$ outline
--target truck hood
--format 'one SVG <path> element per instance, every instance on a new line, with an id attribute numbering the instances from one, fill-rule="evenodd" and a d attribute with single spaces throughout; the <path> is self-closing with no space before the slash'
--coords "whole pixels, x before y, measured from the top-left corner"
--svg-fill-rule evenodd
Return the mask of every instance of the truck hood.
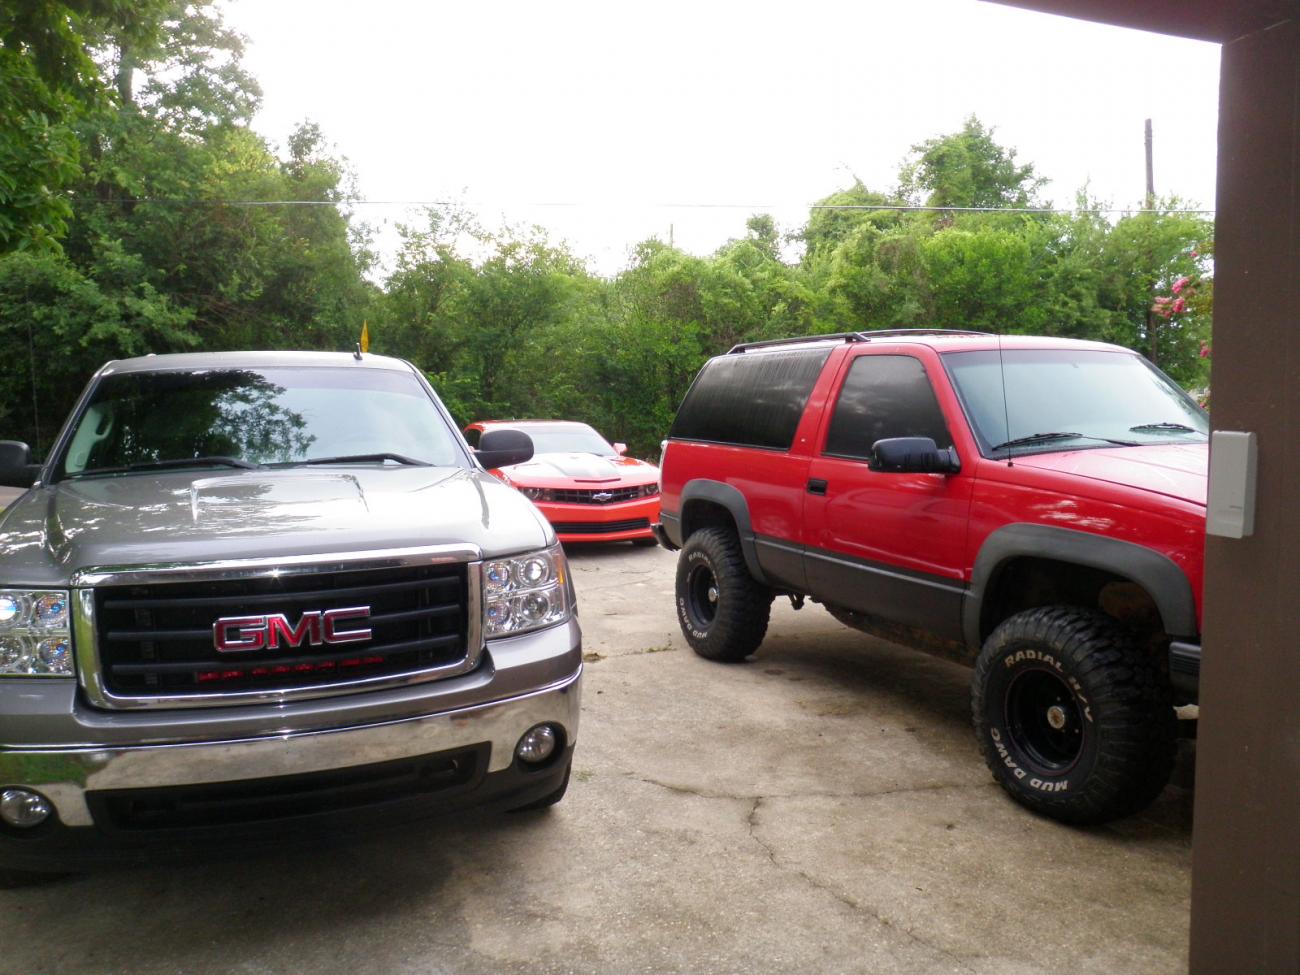
<path id="1" fill-rule="evenodd" d="M 27 492 L 0 519 L 0 585 L 64 585 L 75 571 L 92 566 L 120 566 L 365 551 L 445 544 L 476 545 L 487 557 L 538 548 L 554 540 L 547 523 L 522 495 L 482 472 L 451 468 L 355 466 L 346 468 L 231 471 L 197 476 L 192 472 L 69 480 Z"/>
<path id="2" fill-rule="evenodd" d="M 1190 444 L 1158 444 L 1146 446 L 1079 450 L 1019 456 L 1014 459 L 1015 465 L 1049 471 L 1122 485 L 1179 499 L 1204 506 L 1207 498 L 1208 462 L 1208 443 Z"/>

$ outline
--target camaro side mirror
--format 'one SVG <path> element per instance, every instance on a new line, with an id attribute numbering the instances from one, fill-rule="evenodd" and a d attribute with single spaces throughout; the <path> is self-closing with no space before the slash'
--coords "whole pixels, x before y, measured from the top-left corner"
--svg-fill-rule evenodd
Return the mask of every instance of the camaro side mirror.
<path id="1" fill-rule="evenodd" d="M 939 449 L 933 439 L 925 437 L 902 437 L 878 440 L 873 444 L 871 469 L 883 472 L 952 474 L 960 471 L 960 463 L 954 447 Z"/>
<path id="2" fill-rule="evenodd" d="M 19 488 L 29 488 L 40 473 L 40 465 L 32 462 L 30 446 L 22 441 L 0 441 L 0 485 Z"/>
<path id="3" fill-rule="evenodd" d="M 524 463 L 532 459 L 534 452 L 534 445 L 528 434 L 515 430 L 490 430 L 483 433 L 478 448 L 473 452 L 486 469 L 494 469 Z"/>
<path id="4" fill-rule="evenodd" d="M 616 453 L 621 456 L 626 454 L 628 449 L 626 443 L 616 442 L 613 446 Z"/>

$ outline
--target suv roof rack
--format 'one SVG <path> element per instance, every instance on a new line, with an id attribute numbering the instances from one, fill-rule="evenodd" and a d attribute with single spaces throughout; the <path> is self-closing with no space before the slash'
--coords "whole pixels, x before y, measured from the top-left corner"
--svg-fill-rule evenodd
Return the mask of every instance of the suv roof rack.
<path id="1" fill-rule="evenodd" d="M 854 342 L 868 342 L 875 338 L 915 335 L 955 335 L 990 336 L 995 333 L 963 329 L 921 328 L 890 329 L 836 333 L 744 343 L 733 346 L 727 354 L 741 353 L 752 350 L 777 347 L 785 345 L 806 344 L 825 341 Z"/>

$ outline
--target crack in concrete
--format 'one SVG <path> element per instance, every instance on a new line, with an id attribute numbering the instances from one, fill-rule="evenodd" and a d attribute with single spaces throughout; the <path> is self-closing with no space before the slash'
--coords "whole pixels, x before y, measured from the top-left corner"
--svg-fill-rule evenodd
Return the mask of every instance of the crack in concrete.
<path id="1" fill-rule="evenodd" d="M 883 926 L 897 930 L 919 945 L 950 960 L 964 971 L 973 972 L 977 971 L 958 955 L 921 937 L 911 930 L 897 925 L 879 913 L 796 866 L 784 864 L 779 860 L 773 847 L 761 839 L 756 833 L 758 812 L 764 802 L 776 799 L 819 798 L 867 799 L 916 792 L 936 791 L 946 789 L 982 789 L 993 787 L 994 783 L 964 784 L 939 784 L 863 792 L 803 792 L 787 794 L 746 795 L 707 791 L 660 781 L 624 771 L 625 777 L 678 794 L 707 799 L 751 803 L 746 819 L 748 836 L 765 854 L 775 869 L 799 877 L 812 888 L 830 896 L 855 912 L 871 918 Z"/>
<path id="2" fill-rule="evenodd" d="M 658 787 L 677 794 L 689 795 L 704 799 L 749 802 L 785 799 L 815 798 L 820 799 L 871 799 L 911 793 L 939 791 L 947 789 L 962 790 L 996 788 L 996 783 L 943 783 L 915 786 L 902 786 L 890 789 L 852 792 L 839 792 L 803 791 L 791 793 L 739 794 L 711 791 L 666 782 L 638 775 L 629 771 L 622 771 L 621 775 L 632 780 Z"/>
<path id="3" fill-rule="evenodd" d="M 973 972 L 977 971 L 956 954 L 919 936 L 911 930 L 896 924 L 876 911 L 826 882 L 822 881 L 797 866 L 783 864 L 777 857 L 775 849 L 757 835 L 759 810 L 766 798 L 762 796 L 756 796 L 747 817 L 748 835 L 764 852 L 774 867 L 784 873 L 797 876 L 813 889 L 830 896 L 856 913 L 865 915 L 885 927 L 899 931 L 917 944 L 950 960 L 964 971 Z"/>
<path id="4" fill-rule="evenodd" d="M 679 652 L 679 648 L 666 644 L 629 651 L 607 653 L 600 650 L 594 650 L 584 654 L 584 661 L 594 663 L 602 661 L 642 655 L 672 652 Z"/>

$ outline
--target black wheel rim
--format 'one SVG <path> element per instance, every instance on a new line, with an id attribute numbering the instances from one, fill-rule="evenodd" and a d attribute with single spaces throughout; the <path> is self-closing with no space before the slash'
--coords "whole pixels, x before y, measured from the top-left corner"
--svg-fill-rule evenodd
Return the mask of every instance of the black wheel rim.
<path id="1" fill-rule="evenodd" d="M 1024 757 L 1043 774 L 1060 774 L 1073 767 L 1083 750 L 1085 727 L 1082 712 L 1071 689 L 1055 672 L 1042 669 L 1031 669 L 1016 675 L 1007 689 L 1006 702 L 1008 729 L 1013 742 Z"/>
<path id="2" fill-rule="evenodd" d="M 694 622 L 702 628 L 707 628 L 717 616 L 718 588 L 716 578 L 710 568 L 705 565 L 696 565 L 692 570 L 688 579 L 688 591 L 687 604 Z"/>

